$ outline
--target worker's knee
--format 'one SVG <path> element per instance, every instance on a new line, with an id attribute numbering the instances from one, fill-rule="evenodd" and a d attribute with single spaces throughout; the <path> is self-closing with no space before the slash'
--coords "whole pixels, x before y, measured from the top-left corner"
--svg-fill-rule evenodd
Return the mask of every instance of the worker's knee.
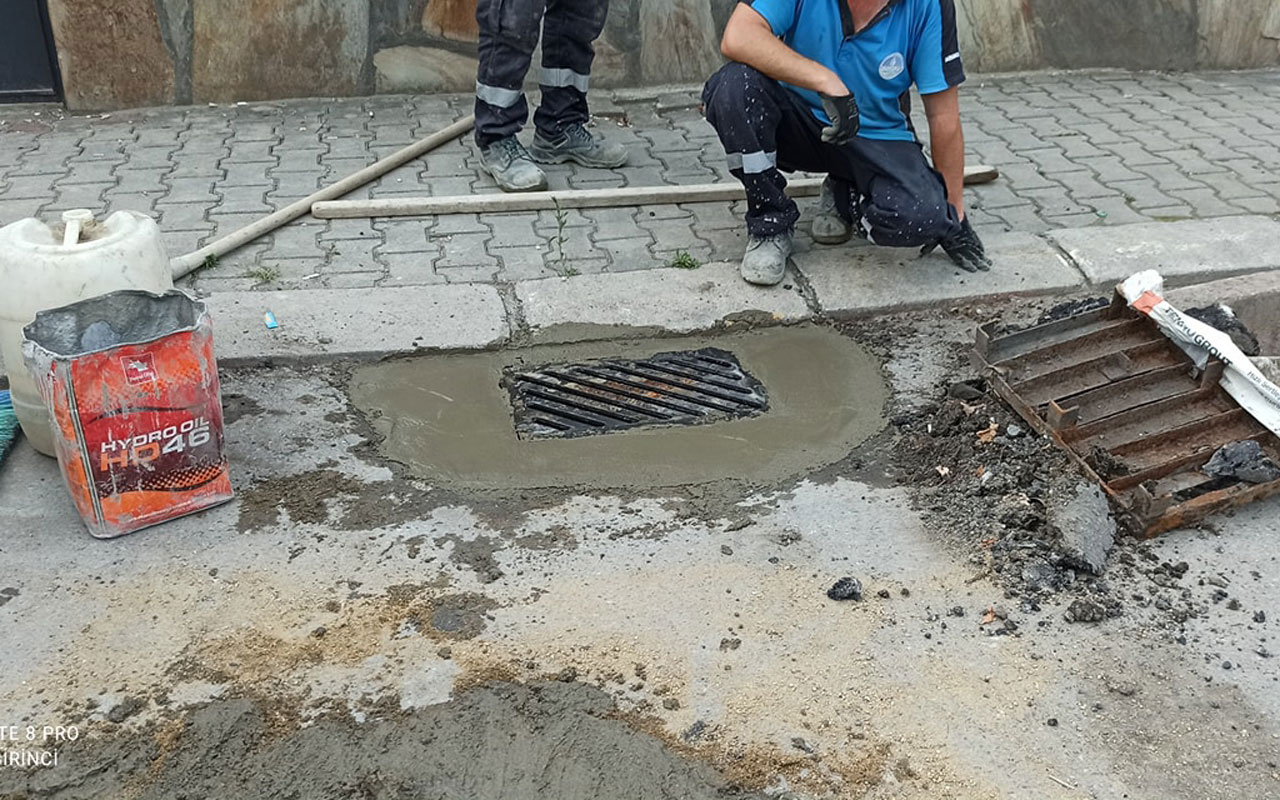
<path id="1" fill-rule="evenodd" d="M 540 2 L 502 2 L 502 0 L 479 0 L 477 7 L 477 21 L 483 37 L 489 37 L 513 49 L 531 52 L 537 46 L 542 29 L 545 4 Z"/>
<path id="2" fill-rule="evenodd" d="M 706 117 L 714 127 L 718 121 L 747 117 L 753 108 L 762 109 L 761 104 L 771 102 L 767 83 L 772 80 L 754 68 L 738 62 L 730 62 L 711 76 L 704 86 L 702 96 Z"/>
<path id="3" fill-rule="evenodd" d="M 908 197 L 904 202 L 890 204 L 874 203 L 863 209 L 863 219 L 868 231 L 869 238 L 876 244 L 893 247 L 919 247 L 936 243 L 954 234 L 959 228 L 959 222 L 955 211 L 945 199 L 922 201 Z"/>

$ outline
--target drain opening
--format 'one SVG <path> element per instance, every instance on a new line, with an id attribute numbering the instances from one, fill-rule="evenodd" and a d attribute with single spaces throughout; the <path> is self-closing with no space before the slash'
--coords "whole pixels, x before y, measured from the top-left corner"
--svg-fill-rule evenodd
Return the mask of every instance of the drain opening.
<path id="1" fill-rule="evenodd" d="M 767 393 L 762 383 L 745 371 L 732 353 L 714 347 L 695 350 L 662 353 L 640 360 L 607 359 L 578 363 L 546 365 L 529 371 L 508 370 L 503 381 L 510 392 L 517 434 L 522 438 L 564 438 L 621 431 L 650 425 L 688 425 L 753 416 L 768 410 Z"/>

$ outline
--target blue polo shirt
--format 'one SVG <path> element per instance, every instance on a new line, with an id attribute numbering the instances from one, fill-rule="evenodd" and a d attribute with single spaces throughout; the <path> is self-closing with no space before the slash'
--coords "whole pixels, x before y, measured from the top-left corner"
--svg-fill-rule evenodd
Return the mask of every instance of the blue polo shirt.
<path id="1" fill-rule="evenodd" d="M 749 5 L 767 21 L 775 34 L 796 52 L 833 70 L 854 94 L 861 116 L 860 136 L 873 140 L 915 140 L 905 108 L 912 82 L 922 95 L 940 92 L 964 82 L 965 77 L 958 44 L 954 0 L 892 0 L 866 28 L 855 34 L 847 0 L 755 0 Z M 788 85 L 824 124 L 829 123 L 817 92 Z"/>

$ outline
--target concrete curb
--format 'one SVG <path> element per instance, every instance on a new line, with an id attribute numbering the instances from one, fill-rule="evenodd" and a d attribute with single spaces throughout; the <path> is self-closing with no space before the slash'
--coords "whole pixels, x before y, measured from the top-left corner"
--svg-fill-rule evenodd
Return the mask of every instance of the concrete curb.
<path id="1" fill-rule="evenodd" d="M 667 334 L 683 334 L 710 329 L 739 320 L 770 323 L 789 323 L 811 318 L 814 313 L 794 283 L 764 289 L 746 284 L 739 275 L 737 263 L 713 262 L 691 270 L 674 268 L 523 281 L 514 286 L 529 333 L 541 340 L 574 341 L 597 337 L 597 333 L 623 328 Z"/>
<path id="2" fill-rule="evenodd" d="M 1176 307 L 1183 309 L 1219 303 L 1231 306 L 1258 299 L 1280 297 L 1280 271 L 1270 271 L 1265 273 L 1239 276 L 1195 284 L 1167 291 L 1166 298 Z M 1276 309 L 1280 313 L 1280 302 L 1276 302 Z"/>
<path id="3" fill-rule="evenodd" d="M 1059 230 L 1047 235 L 1076 263 L 1091 284 L 1113 284 L 1137 272 L 1148 269 L 1158 269 L 1170 285 L 1185 284 L 1280 267 L 1280 223 L 1266 216 L 1234 216 L 1189 221 L 1144 223 Z"/>
<path id="4" fill-rule="evenodd" d="M 206 299 L 214 318 L 215 352 L 220 364 L 229 366 L 279 362 L 300 363 L 351 358 L 372 358 L 423 351 L 486 349 L 498 346 L 509 340 L 510 331 L 501 297 L 494 285 L 460 284 L 402 288 L 221 293 Z M 264 314 L 270 310 L 280 325 L 272 331 L 264 323 Z"/>
<path id="5" fill-rule="evenodd" d="M 1050 243 L 1026 233 L 1010 233 L 986 237 L 985 244 L 995 266 L 989 272 L 969 274 L 957 268 L 941 250 L 922 258 L 916 249 L 893 249 L 864 246 L 844 247 L 817 247 L 795 257 L 796 266 L 809 282 L 822 314 L 839 317 L 865 316 L 894 311 L 905 311 L 1017 295 L 1052 294 L 1082 287 L 1085 277 Z"/>

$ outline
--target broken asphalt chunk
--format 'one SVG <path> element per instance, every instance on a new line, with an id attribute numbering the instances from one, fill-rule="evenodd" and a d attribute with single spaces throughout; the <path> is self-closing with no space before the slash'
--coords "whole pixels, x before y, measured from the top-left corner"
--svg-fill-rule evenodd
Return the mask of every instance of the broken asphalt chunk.
<path id="1" fill-rule="evenodd" d="M 856 578 L 850 577 L 843 577 L 827 590 L 827 595 L 831 600 L 842 601 L 847 600 L 860 601 L 862 598 L 862 584 Z"/>
<path id="2" fill-rule="evenodd" d="M 1105 606 L 1101 603 L 1088 598 L 1078 598 L 1072 602 L 1064 615 L 1065 622 L 1074 623 L 1097 623 L 1105 620 L 1107 613 Z"/>
<path id="3" fill-rule="evenodd" d="M 1247 440 L 1227 444 L 1217 450 L 1203 469 L 1206 475 L 1219 478 L 1230 478 L 1253 484 L 1269 483 L 1280 479 L 1280 467 L 1266 455 L 1258 441 Z"/>

